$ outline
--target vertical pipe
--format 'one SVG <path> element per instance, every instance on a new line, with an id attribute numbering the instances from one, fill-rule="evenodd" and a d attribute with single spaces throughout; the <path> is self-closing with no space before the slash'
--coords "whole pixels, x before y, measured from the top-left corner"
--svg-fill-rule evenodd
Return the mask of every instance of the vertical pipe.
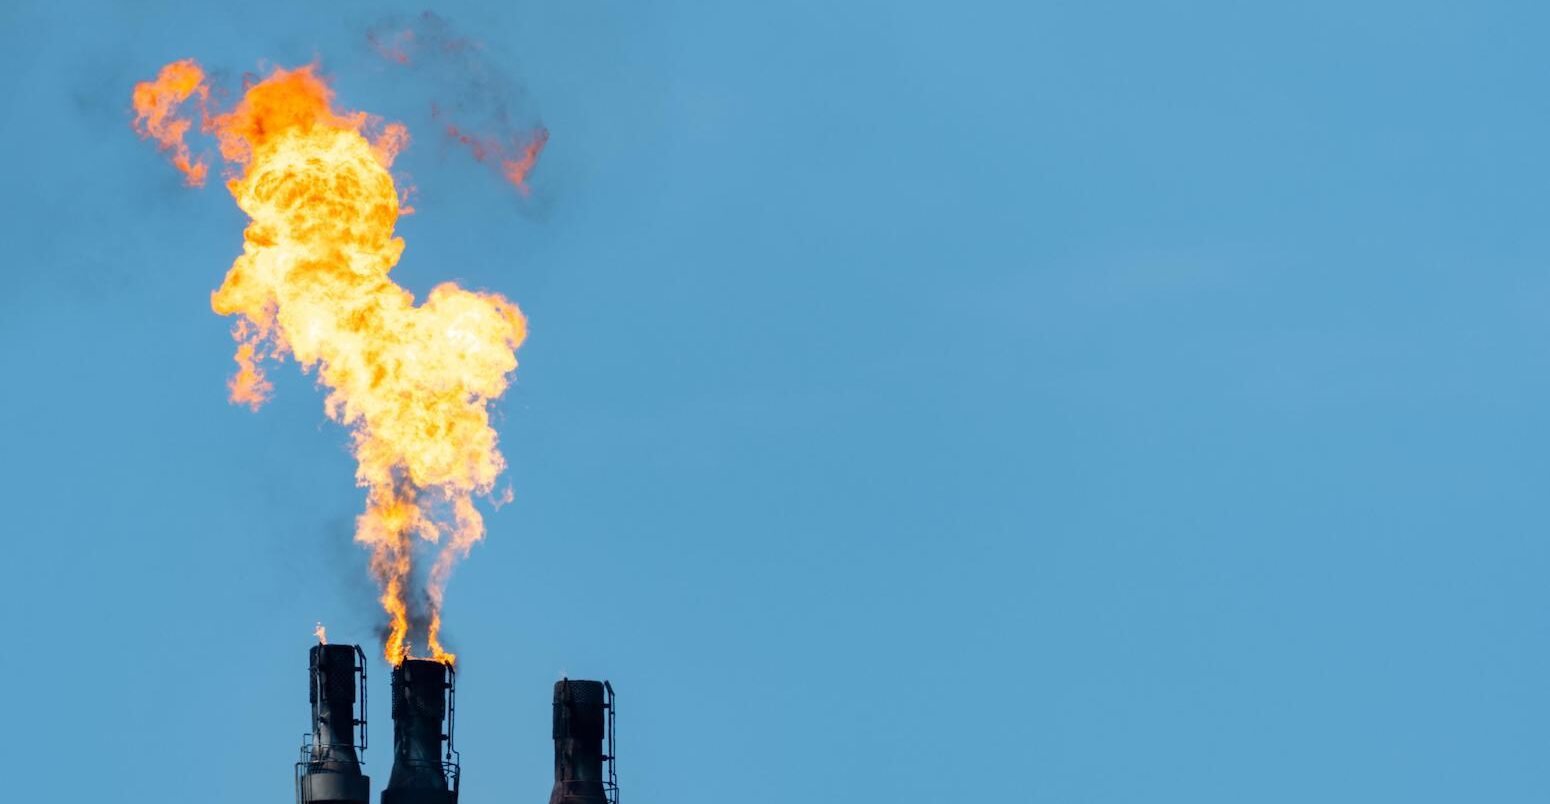
<path id="1" fill-rule="evenodd" d="M 382 793 L 381 804 L 453 804 L 456 800 L 456 785 L 449 786 L 448 766 L 443 755 L 443 741 L 450 738 L 444 730 L 448 692 L 451 687 L 451 667 L 434 660 L 407 659 L 392 671 L 392 716 L 394 724 L 394 761 L 388 784 Z"/>
<path id="2" fill-rule="evenodd" d="M 604 683 L 598 681 L 572 680 L 565 679 L 557 682 L 554 688 L 553 736 L 555 744 L 555 782 L 549 804 L 607 804 L 602 770 L 605 711 Z"/>
<path id="3" fill-rule="evenodd" d="M 312 647 L 309 656 L 309 696 L 312 707 L 312 741 L 298 780 L 298 800 L 304 804 L 366 804 L 369 800 L 369 778 L 362 773 L 354 738 L 357 674 L 364 672 L 363 655 L 355 645 L 317 645 Z"/>

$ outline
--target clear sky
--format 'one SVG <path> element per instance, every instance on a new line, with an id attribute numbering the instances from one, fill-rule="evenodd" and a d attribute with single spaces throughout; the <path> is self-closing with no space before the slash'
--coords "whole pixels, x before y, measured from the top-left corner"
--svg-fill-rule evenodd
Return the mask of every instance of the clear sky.
<path id="1" fill-rule="evenodd" d="M 458 721 L 466 803 L 544 801 L 550 787 L 549 685 L 561 675 L 612 679 L 621 694 L 621 783 L 636 804 L 844 802 L 1539 802 L 1550 798 L 1550 541 L 1546 541 L 1550 381 L 1550 57 L 1542 2 L 623 2 L 438 3 L 438 9 L 522 81 L 552 134 L 526 202 L 439 137 L 417 88 L 396 82 L 364 47 L 364 30 L 386 13 L 423 7 L 373 3 L 5 3 L 0 361 L 6 694 L 0 752 L 7 802 L 288 802 L 292 764 L 307 717 L 305 652 L 320 618 L 336 640 L 372 642 L 377 613 L 350 525 L 362 502 L 342 429 L 323 417 L 320 392 L 290 364 L 276 368 L 277 398 L 257 415 L 224 400 L 231 341 L 207 299 L 240 248 L 243 217 L 219 185 L 195 192 L 129 126 L 129 88 L 168 61 L 189 56 L 226 74 L 319 58 L 344 104 L 406 122 L 415 140 L 396 166 L 419 188 L 397 280 L 420 294 L 447 278 L 510 295 L 532 319 L 516 384 L 497 408 L 516 502 L 488 516 L 490 535 L 454 577 L 447 599 L 450 644 L 463 655 Z M 380 791 L 390 760 L 385 665 L 374 661 L 370 771 Z"/>

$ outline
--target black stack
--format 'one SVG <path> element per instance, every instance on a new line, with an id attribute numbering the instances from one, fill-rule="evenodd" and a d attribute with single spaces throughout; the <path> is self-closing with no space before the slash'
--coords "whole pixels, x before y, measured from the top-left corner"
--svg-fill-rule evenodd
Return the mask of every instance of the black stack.
<path id="1" fill-rule="evenodd" d="M 358 751 L 354 741 L 355 727 L 363 724 L 364 718 L 356 719 L 357 686 L 363 686 L 365 656 L 355 645 L 316 645 L 310 651 L 309 672 L 312 719 L 311 742 L 303 746 L 303 758 L 298 767 L 297 786 L 298 800 L 304 804 L 367 804 L 369 800 L 369 778 L 362 773 Z"/>
<path id="2" fill-rule="evenodd" d="M 549 804 L 605 804 L 609 801 L 605 788 L 603 773 L 606 698 L 604 682 L 566 679 L 556 683 L 554 689 L 553 737 L 555 746 L 555 782 Z"/>
<path id="3" fill-rule="evenodd" d="M 392 715 L 394 726 L 394 761 L 388 784 L 381 797 L 381 804 L 453 804 L 457 801 L 458 769 L 452 758 L 448 703 L 453 685 L 451 667 L 435 660 L 407 659 L 392 671 Z"/>

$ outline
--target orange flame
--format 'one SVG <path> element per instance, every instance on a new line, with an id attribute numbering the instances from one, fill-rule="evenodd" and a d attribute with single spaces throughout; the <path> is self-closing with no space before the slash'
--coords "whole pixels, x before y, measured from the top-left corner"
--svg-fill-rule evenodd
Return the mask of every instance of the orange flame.
<path id="1" fill-rule="evenodd" d="M 319 620 L 314 630 L 314 634 L 320 644 L 327 645 L 326 629 Z"/>
<path id="2" fill-rule="evenodd" d="M 177 116 L 176 108 L 194 94 L 198 95 L 202 106 L 208 99 L 208 89 L 204 84 L 204 72 L 191 58 L 164 65 L 154 81 L 136 83 L 132 99 L 135 112 L 134 129 L 144 138 L 156 140 L 159 150 L 171 151 L 173 164 L 185 174 L 185 182 L 191 186 L 203 186 L 208 167 L 202 161 L 193 159 L 184 138 L 192 124 L 190 119 Z"/>
<path id="3" fill-rule="evenodd" d="M 527 177 L 536 165 L 538 158 L 548 139 L 548 130 L 541 127 L 534 130 L 529 140 L 524 144 L 507 144 L 494 137 L 481 138 L 467 133 L 452 124 L 447 124 L 445 128 L 448 136 L 469 148 L 477 162 L 493 162 L 499 169 L 502 175 L 525 196 L 530 195 L 530 188 L 526 181 Z"/>
<path id="4" fill-rule="evenodd" d="M 436 545 L 434 559 L 422 578 L 429 619 L 425 640 L 433 658 L 449 663 L 456 659 L 440 645 L 441 609 L 451 568 L 485 533 L 473 496 L 489 496 L 504 466 L 488 406 L 506 390 L 527 325 L 517 306 L 498 294 L 467 291 L 450 282 L 434 288 L 422 305 L 388 277 L 405 245 L 394 233 L 400 198 L 388 168 L 408 138 L 402 125 L 385 125 L 363 113 L 335 111 L 331 89 L 308 67 L 278 70 L 249 88 L 234 109 L 206 120 L 205 128 L 218 138 L 221 155 L 238 169 L 226 186 L 249 218 L 243 250 L 210 300 L 215 312 L 236 317 L 237 371 L 230 383 L 231 401 L 259 407 L 273 390 L 260 363 L 289 354 L 327 389 L 326 414 L 351 429 L 357 484 L 366 489 L 366 510 L 358 517 L 355 539 L 370 550 L 370 569 L 382 589 L 380 600 L 390 620 L 384 655 L 395 666 L 409 656 L 412 590 L 416 582 L 415 538 Z"/>
<path id="5" fill-rule="evenodd" d="M 501 164 L 503 175 L 520 190 L 524 197 L 530 193 L 530 189 L 525 180 L 536 164 L 537 159 L 548 139 L 548 130 L 538 129 L 531 140 L 521 149 L 521 154 L 518 158 L 504 161 Z"/>

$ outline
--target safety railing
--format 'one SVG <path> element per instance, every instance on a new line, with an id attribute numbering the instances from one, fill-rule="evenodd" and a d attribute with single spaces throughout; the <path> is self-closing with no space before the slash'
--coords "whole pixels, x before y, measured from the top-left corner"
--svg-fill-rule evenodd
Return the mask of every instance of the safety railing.
<path id="1" fill-rule="evenodd" d="M 314 745 L 314 734 L 305 733 L 299 752 L 300 756 L 294 767 L 294 782 L 297 804 L 304 802 L 304 778 L 311 773 L 331 771 L 326 766 L 330 760 L 321 758 L 322 752 L 328 749 L 349 749 L 357 752 L 356 764 L 363 766 L 366 760 L 358 753 L 365 747 L 359 744 L 337 743 L 320 746 Z"/>
<path id="2" fill-rule="evenodd" d="M 617 782 L 616 765 L 616 724 L 615 720 L 616 708 L 614 692 L 610 682 L 606 680 L 603 682 L 606 696 L 604 706 L 607 712 L 607 750 L 604 758 L 607 764 L 607 778 L 604 785 L 605 794 L 609 804 L 619 804 L 619 787 Z"/>

